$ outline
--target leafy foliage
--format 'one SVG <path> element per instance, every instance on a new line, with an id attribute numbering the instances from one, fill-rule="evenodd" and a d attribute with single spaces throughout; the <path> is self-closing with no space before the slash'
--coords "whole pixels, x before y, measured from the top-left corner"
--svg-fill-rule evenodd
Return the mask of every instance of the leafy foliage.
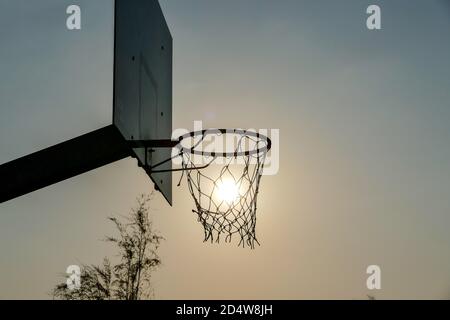
<path id="1" fill-rule="evenodd" d="M 137 201 L 137 207 L 132 210 L 130 216 L 121 220 L 114 217 L 108 218 L 116 227 L 118 236 L 109 237 L 105 239 L 116 246 L 118 250 L 118 263 L 112 265 L 109 259 L 105 258 L 101 266 L 89 265 L 82 266 L 81 275 L 81 287 L 71 291 L 64 282 L 53 289 L 53 298 L 68 300 L 133 300 L 148 299 L 152 296 L 151 274 L 161 263 L 157 251 L 163 238 L 158 233 L 154 231 L 149 216 L 149 206 L 150 196 L 141 196 Z"/>

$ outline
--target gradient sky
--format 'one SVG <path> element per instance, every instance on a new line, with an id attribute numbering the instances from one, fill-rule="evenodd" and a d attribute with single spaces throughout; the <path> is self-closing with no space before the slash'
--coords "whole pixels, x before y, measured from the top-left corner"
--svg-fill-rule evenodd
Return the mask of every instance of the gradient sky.
<path id="1" fill-rule="evenodd" d="M 252 251 L 225 244 L 203 244 L 203 232 L 191 210 L 193 205 L 185 181 L 180 188 L 174 187 L 174 206 L 170 208 L 158 194 L 152 203 L 154 223 L 166 239 L 161 249 L 163 265 L 154 277 L 155 297 L 164 299 L 323 298 L 364 299 L 368 293 L 380 298 L 450 298 L 450 292 L 450 105 L 450 41 L 450 5 L 444 1 L 416 0 L 379 1 L 221 0 L 160 0 L 161 5 L 174 39 L 174 128 L 192 128 L 194 120 L 203 120 L 205 127 L 272 128 L 281 129 L 279 175 L 263 178 L 259 198 L 257 233 L 262 246 Z M 104 255 L 114 255 L 114 250 L 100 239 L 115 230 L 106 221 L 107 216 L 128 213 L 138 194 L 152 192 L 152 184 L 133 159 L 127 159 L 0 205 L 0 298 L 45 298 L 68 265 L 80 263 L 100 263 Z M 382 268 L 382 291 L 370 292 L 366 289 L 366 267 L 374 263 Z M 380 4 L 382 11 L 382 31 L 368 31 L 365 25 L 368 4 Z M 27 136 L 24 132 L 13 136 L 1 131 L 1 148 Z M 2 97 L 0 128 L 11 126 Z M 0 40 L 8 34 L 0 19 Z M 10 83 L 0 76 L 0 92 Z M 66 125 L 54 124 L 56 133 Z M 8 4 L 9 0 L 0 0 L 0 7 Z M 8 64 L 2 59 L 0 69 Z M 105 90 L 97 88 L 101 97 Z"/>

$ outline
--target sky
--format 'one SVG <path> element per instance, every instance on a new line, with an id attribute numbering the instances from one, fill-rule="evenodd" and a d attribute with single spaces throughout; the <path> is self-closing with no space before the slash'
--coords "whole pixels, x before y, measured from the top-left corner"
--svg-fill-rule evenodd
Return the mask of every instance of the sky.
<path id="1" fill-rule="evenodd" d="M 173 127 L 192 129 L 194 120 L 202 120 L 205 127 L 280 129 L 280 169 L 277 175 L 263 177 L 258 200 L 257 233 L 261 246 L 253 250 L 239 248 L 234 244 L 203 244 L 203 230 L 192 211 L 193 205 L 185 180 L 179 188 L 174 183 L 172 208 L 156 193 L 151 205 L 154 225 L 166 239 L 160 250 L 163 265 L 153 276 L 156 299 L 364 299 L 369 294 L 381 299 L 450 299 L 450 196 L 450 92 L 450 43 L 447 39 L 450 26 L 450 5 L 444 1 L 403 0 L 391 1 L 245 0 L 161 0 L 160 3 L 174 40 L 173 92 Z M 114 256 L 114 249 L 101 240 L 115 229 L 105 220 L 109 215 L 126 215 L 140 194 L 153 192 L 152 184 L 133 159 L 126 159 L 0 205 L 0 299 L 13 298 L 47 299 L 49 293 L 70 264 L 101 263 L 103 256 Z M 20 147 L 32 139 L 35 147 L 74 131 L 101 124 L 108 115 L 110 44 L 105 38 L 91 48 L 95 33 L 110 30 L 110 12 L 93 4 L 85 27 L 93 32 L 77 34 L 86 45 L 66 51 L 79 62 L 72 67 L 81 79 L 94 67 L 98 78 L 72 84 L 89 93 L 73 101 L 63 85 L 53 97 L 82 107 L 84 99 L 95 99 L 99 106 L 97 118 L 85 120 L 89 109 L 80 109 L 49 125 L 46 119 L 54 114 L 49 110 L 32 117 L 19 108 L 38 94 L 17 89 L 24 77 L 17 76 L 17 59 L 6 50 L 0 50 L 0 70 L 11 77 L 0 76 L 0 141 L 2 162 L 27 150 Z M 370 31 L 366 28 L 366 7 L 377 3 L 382 9 L 382 30 Z M 366 267 L 379 264 L 382 272 L 382 289 L 374 292 L 366 288 Z M 10 1 L 0 0 L 0 40 L 8 42 L 12 14 L 3 14 Z M 67 34 L 54 31 L 53 38 L 68 46 Z M 15 89 L 20 103 L 6 98 Z M 44 48 L 35 52 L 36 59 L 48 55 Z M 45 134 L 37 137 L 30 127 L 44 130 Z M 17 26 L 16 32 L 25 34 L 23 27 Z"/>

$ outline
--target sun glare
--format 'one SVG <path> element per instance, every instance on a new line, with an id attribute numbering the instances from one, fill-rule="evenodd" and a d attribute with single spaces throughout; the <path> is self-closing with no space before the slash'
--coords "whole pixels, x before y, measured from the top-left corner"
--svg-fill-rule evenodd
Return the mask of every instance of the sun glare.
<path id="1" fill-rule="evenodd" d="M 219 183 L 217 189 L 217 194 L 219 199 L 229 204 L 232 204 L 236 202 L 239 198 L 239 189 L 235 182 L 231 180 L 224 180 L 220 182 Z"/>

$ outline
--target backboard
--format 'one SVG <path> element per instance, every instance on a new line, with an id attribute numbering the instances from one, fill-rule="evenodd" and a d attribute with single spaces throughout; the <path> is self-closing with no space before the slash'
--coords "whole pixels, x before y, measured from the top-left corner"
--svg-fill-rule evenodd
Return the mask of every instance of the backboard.
<path id="1" fill-rule="evenodd" d="M 172 38 L 159 5 L 158 1 L 136 0 L 116 0 L 115 74 L 115 82 L 114 123 L 127 140 L 147 140 L 170 139 L 172 134 Z M 157 187 L 171 204 L 172 200 L 172 173 L 165 173 L 151 174 L 152 179 Z M 154 149 L 147 156 L 152 165 L 171 157 L 171 149 Z M 145 152 L 142 148 L 133 150 L 141 166 L 145 163 Z M 171 169 L 171 161 L 159 169 L 166 170 Z"/>
<path id="2" fill-rule="evenodd" d="M 172 38 L 157 0 L 42 0 L 38 1 L 22 0 L 0 0 L 0 101 L 0 171 L 2 178 L 0 189 L 0 203 L 129 156 L 137 158 L 140 165 L 144 164 L 145 155 L 143 150 L 126 148 L 128 140 L 170 139 L 172 130 Z M 171 173 L 152 174 L 147 173 L 168 201 L 172 202 L 171 183 Z M 155 150 L 149 154 L 150 163 L 155 163 L 170 154 L 170 150 Z M 69 23 L 79 18 L 79 28 L 69 28 Z M 169 162 L 164 169 L 171 169 Z"/>

